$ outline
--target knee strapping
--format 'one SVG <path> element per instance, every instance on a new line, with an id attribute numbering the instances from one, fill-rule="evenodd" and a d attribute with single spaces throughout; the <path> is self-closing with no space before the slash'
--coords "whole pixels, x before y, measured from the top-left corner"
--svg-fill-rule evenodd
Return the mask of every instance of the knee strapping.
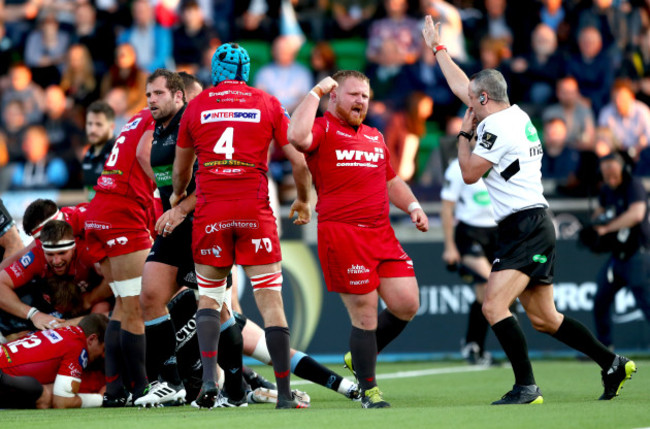
<path id="1" fill-rule="evenodd" d="M 264 290 L 268 290 L 281 291 L 282 284 L 283 280 L 282 272 L 280 270 L 279 272 L 263 274 L 251 277 L 251 281 L 254 291 Z"/>
<path id="2" fill-rule="evenodd" d="M 112 284 L 114 284 L 114 292 L 116 292 L 116 296 L 125 297 L 129 297 L 136 296 L 140 295 L 142 286 L 142 277 L 136 277 L 126 280 L 116 281 Z"/>
<path id="3" fill-rule="evenodd" d="M 220 311 L 226 297 L 227 291 L 226 287 L 227 280 L 226 278 L 220 279 L 210 279 L 200 275 L 197 271 L 197 280 L 199 292 L 199 295 L 208 297 L 216 301 L 217 305 L 217 311 Z"/>

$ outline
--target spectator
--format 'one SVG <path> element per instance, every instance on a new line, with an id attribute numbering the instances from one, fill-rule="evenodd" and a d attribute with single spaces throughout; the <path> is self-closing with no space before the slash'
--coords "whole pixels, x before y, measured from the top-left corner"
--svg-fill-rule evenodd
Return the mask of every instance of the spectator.
<path id="1" fill-rule="evenodd" d="M 80 114 L 83 122 L 84 109 L 93 101 L 99 97 L 99 85 L 95 76 L 93 62 L 87 47 L 81 44 L 76 44 L 71 46 L 68 52 L 63 74 L 60 85 L 72 106 L 73 113 L 75 113 L 78 119 Z"/>
<path id="2" fill-rule="evenodd" d="M 506 15 L 507 4 L 505 0 L 485 0 L 485 9 L 483 17 L 474 25 L 477 27 L 467 32 L 473 36 L 468 39 L 474 57 L 478 56 L 480 47 L 479 42 L 486 38 L 499 39 L 505 43 L 508 49 L 512 49 L 514 35 L 510 19 Z"/>
<path id="3" fill-rule="evenodd" d="M 371 20 L 377 10 L 378 0 L 331 0 L 330 2 L 333 21 L 332 19 L 330 34 L 332 38 L 366 37 Z"/>
<path id="4" fill-rule="evenodd" d="M 183 5 L 181 11 L 181 24 L 173 33 L 173 53 L 174 59 L 178 67 L 186 67 L 191 65 L 191 71 L 195 73 L 201 61 L 204 49 L 209 46 L 214 50 L 219 43 L 219 38 L 215 31 L 206 24 L 201 8 L 196 0 L 187 0 Z"/>
<path id="5" fill-rule="evenodd" d="M 25 132 L 22 147 L 25 157 L 25 161 L 16 164 L 13 172 L 12 183 L 13 189 L 41 189 L 62 188 L 68 181 L 68 173 L 66 165 L 62 159 L 48 155 L 49 143 L 45 128 L 41 126 L 32 125 Z"/>
<path id="6" fill-rule="evenodd" d="M 433 111 L 433 99 L 424 93 L 414 92 L 407 97 L 406 110 L 397 113 L 392 116 L 386 127 L 385 134 L 385 142 L 390 154 L 390 160 L 391 166 L 397 175 L 403 180 L 407 182 L 412 180 L 417 171 L 417 157 L 420 140 L 426 132 L 426 121 L 431 115 Z"/>
<path id="7" fill-rule="evenodd" d="M 556 96 L 559 103 L 550 106 L 543 111 L 542 116 L 543 121 L 555 117 L 563 117 L 567 126 L 567 140 L 569 145 L 581 151 L 585 150 L 590 151 L 594 149 L 595 125 L 595 121 L 593 113 L 589 106 L 584 102 L 579 91 L 577 80 L 574 77 L 568 76 L 557 81 L 556 88 Z"/>
<path id="8" fill-rule="evenodd" d="M 143 89 L 145 86 L 147 75 L 136 63 L 137 59 L 136 52 L 132 45 L 128 43 L 123 43 L 118 46 L 116 50 L 116 59 L 115 63 L 104 77 L 101 83 L 101 96 L 105 97 L 112 88 L 119 87 L 123 87 L 127 93 L 127 107 L 126 114 L 129 118 L 146 106 L 146 98 Z"/>
<path id="9" fill-rule="evenodd" d="M 532 33 L 532 50 L 528 53 L 513 60 L 511 64 L 511 69 L 513 73 L 513 80 L 523 100 L 530 103 L 534 106 L 546 105 L 553 98 L 556 81 L 565 75 L 565 61 L 563 55 L 558 52 L 556 34 L 550 27 L 544 24 L 539 24 Z"/>
<path id="10" fill-rule="evenodd" d="M 16 99 L 22 103 L 24 113 L 26 117 L 27 123 L 38 123 L 42 118 L 44 106 L 44 93 L 42 88 L 32 80 L 32 74 L 30 69 L 23 63 L 17 63 L 10 66 L 9 73 L 9 86 L 2 91 L 2 95 L 1 108 L 4 110 L 9 102 Z"/>
<path id="11" fill-rule="evenodd" d="M 421 10 L 425 16 L 428 15 L 432 16 L 435 21 L 440 23 L 440 30 L 441 36 L 446 42 L 447 51 L 454 60 L 461 63 L 467 63 L 469 59 L 465 48 L 466 44 L 465 38 L 463 32 L 463 25 L 460 14 L 457 8 L 449 2 L 441 0 L 420 0 Z"/>
<path id="12" fill-rule="evenodd" d="M 79 156 L 83 147 L 83 134 L 80 128 L 71 120 L 65 116 L 67 107 L 65 94 L 60 86 L 56 85 L 51 85 L 45 91 L 46 96 L 45 115 L 43 123 L 47 133 L 49 144 L 50 155 L 62 159 L 67 163 L 71 173 L 75 174 L 80 171 Z"/>
<path id="13" fill-rule="evenodd" d="M 133 25 L 120 34 L 117 40 L 118 44 L 129 43 L 133 46 L 136 52 L 137 64 L 139 68 L 148 72 L 152 72 L 158 68 L 165 68 L 170 66 L 169 62 L 172 58 L 173 44 L 171 31 L 159 25 L 155 22 L 153 8 L 149 0 L 135 0 L 132 5 Z M 138 90 L 142 93 L 143 84 Z"/>
<path id="14" fill-rule="evenodd" d="M 312 75 L 306 67 L 296 61 L 296 57 L 300 48 L 300 38 L 296 36 L 279 36 L 273 42 L 272 48 L 273 62 L 262 67 L 256 75 L 254 86 L 278 98 L 282 105 L 291 113 L 304 96 L 313 86 Z"/>
<path id="15" fill-rule="evenodd" d="M 114 30 L 109 26 L 98 21 L 96 10 L 91 2 L 84 2 L 77 5 L 75 12 L 75 20 L 74 29 L 72 35 L 73 42 L 79 44 L 86 46 L 91 56 L 95 72 L 99 75 L 106 73 L 113 62 L 114 54 L 116 43 Z"/>
<path id="16" fill-rule="evenodd" d="M 366 53 L 368 61 L 380 66 L 394 67 L 414 63 L 419 57 L 422 45 L 420 31 L 421 27 L 417 20 L 407 15 L 408 5 L 407 0 L 384 0 L 384 5 L 387 17 L 373 22 L 370 28 Z M 395 45 L 393 49 L 385 49 L 385 45 L 390 43 Z"/>
<path id="17" fill-rule="evenodd" d="M 602 110 L 598 119 L 598 125 L 601 127 L 606 127 L 611 130 L 616 138 L 621 144 L 621 149 L 627 152 L 631 159 L 638 159 L 640 151 L 648 145 L 650 136 L 650 108 L 646 105 L 636 100 L 634 92 L 630 81 L 624 79 L 620 79 L 615 81 L 612 87 L 612 102 L 606 105 Z"/>
<path id="18" fill-rule="evenodd" d="M 59 28 L 59 24 L 55 16 L 51 14 L 45 14 L 39 21 L 38 27 L 29 34 L 27 38 L 24 54 L 25 63 L 31 68 L 34 75 L 34 81 L 44 87 L 50 84 L 59 84 L 66 52 L 70 44 L 70 36 Z"/>
<path id="19" fill-rule="evenodd" d="M 19 100 L 11 100 L 6 106 L 2 112 L 3 127 L 2 128 L 5 134 L 6 140 L 6 145 L 10 162 L 22 161 L 24 157 L 22 150 L 22 142 L 27 123 L 23 103 Z"/>
<path id="20" fill-rule="evenodd" d="M 543 180 L 553 179 L 555 183 L 555 192 L 562 193 L 568 189 L 577 186 L 576 174 L 578 170 L 580 158 L 579 152 L 567 144 L 567 125 L 562 117 L 548 118 L 544 124 L 544 154 L 542 160 L 541 172 Z"/>
<path id="21" fill-rule="evenodd" d="M 115 112 L 115 129 L 118 135 L 123 126 L 127 124 L 130 117 L 127 112 L 128 106 L 128 97 L 127 90 L 123 87 L 115 87 L 108 92 L 104 98 L 106 102 Z"/>
<path id="22" fill-rule="evenodd" d="M 588 26 L 596 27 L 600 31 L 603 41 L 603 50 L 607 51 L 614 60 L 613 65 L 616 69 L 620 63 L 622 53 L 636 45 L 637 41 L 635 40 L 641 32 L 643 18 L 638 6 L 629 1 L 599 0 L 593 0 L 591 7 L 587 7 L 581 10 L 578 16 L 578 30 Z"/>
<path id="23" fill-rule="evenodd" d="M 567 69 L 567 74 L 575 77 L 580 88 L 582 94 L 590 100 L 592 109 L 597 116 L 603 107 L 609 100 L 609 91 L 614 79 L 614 72 L 611 59 L 603 49 L 601 34 L 596 27 L 588 26 L 580 30 L 578 38 L 579 53 L 573 56 L 568 60 Z"/>

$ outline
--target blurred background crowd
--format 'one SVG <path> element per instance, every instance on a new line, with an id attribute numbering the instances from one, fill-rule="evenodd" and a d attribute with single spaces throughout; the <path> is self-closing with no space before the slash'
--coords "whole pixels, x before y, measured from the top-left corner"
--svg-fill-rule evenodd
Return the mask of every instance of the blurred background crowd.
<path id="1" fill-rule="evenodd" d="M 450 54 L 469 74 L 484 68 L 498 68 L 509 82 L 510 98 L 530 114 L 545 146 L 542 173 L 549 194 L 574 197 L 594 195 L 599 182 L 598 157 L 614 150 L 623 153 L 633 174 L 650 175 L 650 0 L 274 0 L 0 0 L 0 191 L 30 189 L 80 189 L 82 185 L 81 163 L 88 146 L 84 130 L 87 106 L 95 100 L 103 99 L 115 110 L 116 134 L 128 118 L 146 105 L 144 84 L 147 74 L 160 67 L 190 72 L 209 85 L 211 55 L 221 42 L 237 41 L 249 51 L 252 61 L 250 84 L 275 95 L 290 112 L 317 81 L 339 69 L 358 69 L 370 76 L 373 95 L 366 123 L 382 130 L 391 154 L 393 167 L 412 187 L 421 200 L 438 201 L 444 169 L 453 155 L 464 108 L 448 88 L 431 50 L 427 49 L 420 34 L 424 15 L 431 15 L 441 23 L 442 38 Z M 279 152 L 273 152 L 271 174 L 279 185 L 281 201 L 291 199 L 290 173 Z"/>

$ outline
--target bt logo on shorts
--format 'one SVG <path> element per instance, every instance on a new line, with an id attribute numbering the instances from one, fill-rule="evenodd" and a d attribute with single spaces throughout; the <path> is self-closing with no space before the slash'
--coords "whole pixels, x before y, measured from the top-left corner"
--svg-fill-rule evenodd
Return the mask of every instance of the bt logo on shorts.
<path id="1" fill-rule="evenodd" d="M 262 247 L 263 246 L 269 254 L 272 250 L 272 243 L 270 239 L 268 238 L 263 238 L 261 239 L 253 239 L 251 240 L 255 247 L 255 253 L 259 253 L 258 252 Z"/>
<path id="2" fill-rule="evenodd" d="M 106 242 L 106 244 L 110 247 L 114 246 L 116 244 L 123 245 L 127 244 L 128 240 L 128 238 L 124 236 L 122 236 L 115 239 L 112 239 Z"/>
<path id="3" fill-rule="evenodd" d="M 208 249 L 201 249 L 200 251 L 201 255 L 205 256 L 212 255 L 217 258 L 220 258 L 220 254 L 222 250 L 222 248 L 218 245 Z"/>

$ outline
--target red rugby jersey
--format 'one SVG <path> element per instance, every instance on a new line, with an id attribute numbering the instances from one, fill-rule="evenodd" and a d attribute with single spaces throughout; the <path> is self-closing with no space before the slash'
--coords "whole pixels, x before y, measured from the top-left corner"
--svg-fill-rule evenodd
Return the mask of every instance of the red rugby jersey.
<path id="1" fill-rule="evenodd" d="M 1 349 L 0 356 L 0 368 L 3 372 L 17 376 L 32 376 L 42 384 L 53 383 L 58 374 L 75 378 L 81 381 L 82 373 L 88 364 L 88 353 L 86 349 L 86 339 L 85 335 L 80 327 L 75 326 L 35 332 L 30 335 L 8 343 L 0 345 Z"/>
<path id="2" fill-rule="evenodd" d="M 343 121 L 326 112 L 324 117 L 317 118 L 312 129 L 313 141 L 311 146 L 307 151 L 307 160 L 318 195 L 316 208 L 319 223 L 330 220 L 365 226 L 376 226 L 388 222 L 389 202 L 386 183 L 396 175 L 390 165 L 388 150 L 381 133 L 375 128 L 362 124 L 356 130 Z"/>
<path id="3" fill-rule="evenodd" d="M 289 116 L 276 98 L 241 81 L 223 81 L 216 86 L 205 90 L 190 102 L 181 120 L 177 145 L 184 148 L 193 147 L 198 158 L 199 166 L 196 176 L 198 204 L 215 200 L 234 200 L 244 198 L 268 198 L 267 167 L 269 146 L 274 139 L 279 146 L 288 145 L 287 134 Z"/>
<path id="4" fill-rule="evenodd" d="M 136 158 L 136 152 L 137 146 L 142 136 L 146 131 L 155 129 L 155 121 L 147 107 L 132 117 L 122 129 L 114 144 L 113 148 L 104 165 L 104 169 L 94 188 L 98 195 L 120 195 L 124 197 L 133 199 L 143 207 L 147 208 L 152 204 L 154 184 L 144 171 Z"/>
<path id="5" fill-rule="evenodd" d="M 12 280 L 14 284 L 14 289 L 20 287 L 26 284 L 36 277 L 44 279 L 55 275 L 46 261 L 40 240 L 37 240 L 35 247 L 18 259 L 4 270 Z M 68 269 L 67 275 L 73 277 L 75 284 L 84 290 L 87 286 L 87 282 L 93 269 L 91 257 L 84 257 L 85 247 L 83 240 L 77 239 L 75 254 Z"/>

